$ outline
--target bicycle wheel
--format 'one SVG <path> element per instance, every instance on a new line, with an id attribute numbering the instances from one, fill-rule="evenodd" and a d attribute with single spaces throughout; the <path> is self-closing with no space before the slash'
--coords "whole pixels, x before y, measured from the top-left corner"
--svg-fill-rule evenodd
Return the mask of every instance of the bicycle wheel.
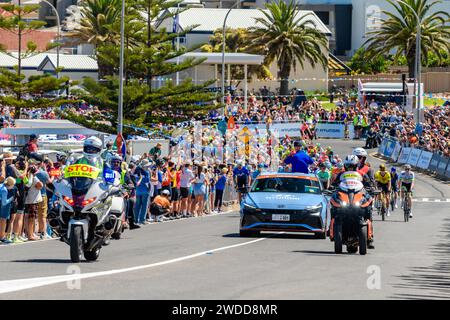
<path id="1" fill-rule="evenodd" d="M 382 222 L 383 221 L 385 221 L 386 209 L 384 203 L 381 209 Z"/>

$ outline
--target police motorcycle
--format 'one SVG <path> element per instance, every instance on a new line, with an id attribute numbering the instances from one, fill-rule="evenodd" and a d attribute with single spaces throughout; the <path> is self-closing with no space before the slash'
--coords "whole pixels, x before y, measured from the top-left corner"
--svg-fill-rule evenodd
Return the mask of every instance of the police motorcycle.
<path id="1" fill-rule="evenodd" d="M 49 223 L 55 233 L 60 236 L 60 240 L 70 245 L 70 255 L 71 261 L 76 263 L 81 261 L 83 255 L 86 260 L 91 261 L 97 260 L 102 246 L 107 239 L 117 232 L 123 216 L 125 207 L 120 188 L 120 181 L 111 169 L 104 167 L 100 154 L 102 147 L 102 142 L 97 137 L 90 137 L 84 142 L 83 155 L 74 156 L 69 159 L 64 169 L 63 175 L 53 183 L 55 188 L 56 204 L 48 216 Z"/>
<path id="2" fill-rule="evenodd" d="M 345 163 L 346 171 L 341 174 L 339 178 L 339 185 L 332 194 L 330 201 L 331 207 L 330 240 L 334 241 L 334 251 L 338 254 L 342 253 L 342 248 L 345 244 L 349 253 L 355 253 L 359 250 L 360 255 L 365 255 L 367 252 L 368 245 L 373 239 L 373 227 L 370 219 L 373 201 L 372 195 L 366 190 L 362 181 L 362 177 L 356 170 L 358 160 L 355 155 L 351 155 L 346 158 Z"/>

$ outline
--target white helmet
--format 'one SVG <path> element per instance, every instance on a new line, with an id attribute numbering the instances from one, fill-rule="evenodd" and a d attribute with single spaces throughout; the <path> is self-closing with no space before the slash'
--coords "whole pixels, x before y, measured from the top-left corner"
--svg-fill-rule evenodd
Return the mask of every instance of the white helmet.
<path id="1" fill-rule="evenodd" d="M 349 155 L 345 158 L 344 162 L 344 166 L 347 170 L 350 167 L 352 167 L 354 171 L 355 170 L 359 162 L 359 161 L 356 155 Z"/>
<path id="2" fill-rule="evenodd" d="M 360 147 L 358 148 L 353 149 L 352 155 L 354 155 L 358 157 L 366 157 L 368 156 L 367 151 L 363 148 Z"/>
<path id="3" fill-rule="evenodd" d="M 84 142 L 83 149 L 83 153 L 85 157 L 89 159 L 93 159 L 99 156 L 102 150 L 103 143 L 102 142 L 99 138 L 95 137 L 88 137 Z"/>

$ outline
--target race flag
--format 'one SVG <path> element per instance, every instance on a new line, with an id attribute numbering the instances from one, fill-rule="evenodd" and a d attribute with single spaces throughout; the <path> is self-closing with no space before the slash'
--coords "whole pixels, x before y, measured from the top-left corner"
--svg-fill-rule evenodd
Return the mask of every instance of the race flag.
<path id="1" fill-rule="evenodd" d="M 117 151 L 118 154 L 122 156 L 123 159 L 125 159 L 126 151 L 126 142 L 123 138 L 122 134 L 119 133 L 114 143 L 114 147 Z"/>

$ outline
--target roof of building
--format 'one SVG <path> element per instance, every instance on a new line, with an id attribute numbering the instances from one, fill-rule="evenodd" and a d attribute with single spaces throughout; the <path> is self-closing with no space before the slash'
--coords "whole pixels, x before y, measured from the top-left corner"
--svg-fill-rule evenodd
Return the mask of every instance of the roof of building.
<path id="1" fill-rule="evenodd" d="M 77 124 L 71 122 L 67 120 L 39 120 L 21 119 L 16 121 L 16 127 L 3 128 L 1 131 L 5 134 L 14 135 L 29 135 L 33 133 L 36 134 L 72 134 L 95 135 L 99 135 L 103 134 L 103 133 L 90 129 L 81 126 Z"/>
<path id="2" fill-rule="evenodd" d="M 22 38 L 21 44 L 23 49 L 27 49 L 27 44 L 30 40 L 37 45 L 36 51 L 46 51 L 48 44 L 52 42 L 57 37 L 57 33 L 53 31 L 36 30 L 32 30 L 24 34 Z M 4 29 L 0 29 L 0 35 L 1 43 L 6 51 L 13 52 L 18 51 L 19 45 L 17 34 Z"/>
<path id="3" fill-rule="evenodd" d="M 63 71 L 72 71 L 76 70 L 77 71 L 81 70 L 90 71 L 98 71 L 98 65 L 96 59 L 88 55 L 72 55 L 60 54 L 59 59 L 59 66 L 63 68 Z M 38 71 L 42 71 L 49 61 L 55 70 L 57 66 L 57 54 L 46 54 L 46 57 L 44 57 L 37 69 Z"/>
<path id="4" fill-rule="evenodd" d="M 60 54 L 60 60 L 59 64 L 63 69 L 65 71 L 98 71 L 98 66 L 97 61 L 92 57 L 88 55 L 74 55 Z M 25 69 L 34 69 L 41 71 L 48 62 L 50 62 L 56 70 L 57 62 L 57 54 L 53 53 L 38 53 L 38 54 L 22 59 L 22 67 Z M 17 53 L 11 53 L 12 56 L 4 53 L 0 53 L 0 67 L 11 69 L 18 64 Z"/>
<path id="5" fill-rule="evenodd" d="M 183 30 L 192 25 L 199 24 L 199 26 L 194 29 L 193 32 L 212 32 L 223 27 L 223 23 L 228 10 L 229 9 L 205 8 L 191 8 L 180 13 L 178 20 L 179 27 Z M 259 9 L 232 9 L 227 20 L 227 27 L 236 28 L 248 28 L 258 26 L 255 22 L 255 18 L 264 18 L 265 16 Z M 315 15 L 313 11 L 300 10 L 297 15 L 300 17 L 307 15 L 309 16 L 305 19 L 312 21 L 312 25 L 315 24 L 316 28 L 327 35 L 331 35 L 331 32 L 319 18 Z M 170 32 L 173 28 L 173 18 L 169 18 L 162 21 L 161 25 L 158 27 L 164 27 Z M 177 8 L 170 8 L 171 13 L 176 12 Z"/>
<path id="6" fill-rule="evenodd" d="M 242 65 L 258 65 L 263 64 L 264 56 L 260 55 L 241 53 L 225 53 L 225 64 Z M 222 64 L 222 54 L 220 53 L 193 52 L 189 52 L 178 57 L 181 63 L 182 62 L 187 59 L 194 58 L 207 58 L 202 64 Z M 168 60 L 168 62 L 177 62 L 177 57 L 172 59 Z"/>

